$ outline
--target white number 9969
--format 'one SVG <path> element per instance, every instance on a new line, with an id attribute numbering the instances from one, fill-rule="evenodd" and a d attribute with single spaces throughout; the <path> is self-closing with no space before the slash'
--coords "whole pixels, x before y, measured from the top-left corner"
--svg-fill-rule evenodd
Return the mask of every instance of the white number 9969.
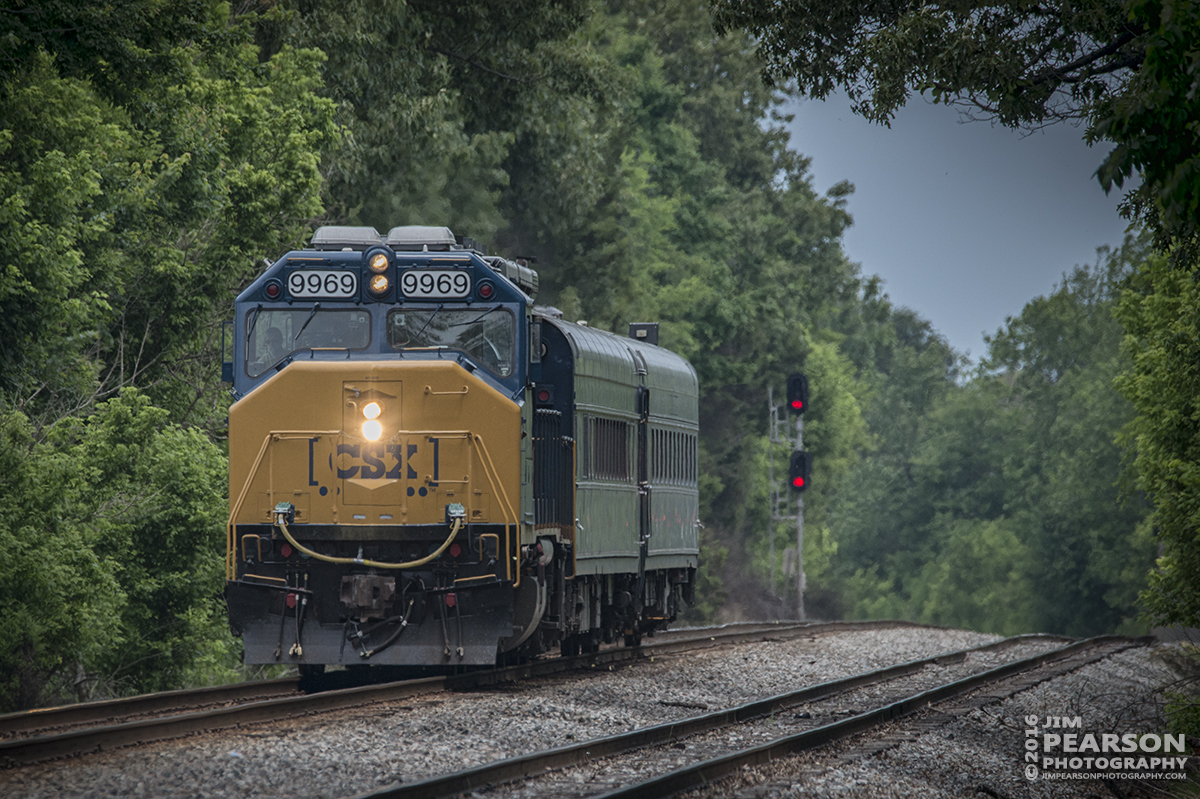
<path id="1" fill-rule="evenodd" d="M 460 270 L 422 270 L 408 270 L 401 275 L 400 286 L 405 296 L 411 298 L 464 298 L 471 292 L 471 277 L 467 272 Z"/>
<path id="2" fill-rule="evenodd" d="M 353 298 L 357 292 L 357 277 L 355 273 L 346 271 L 304 270 L 292 271 L 288 278 L 288 290 L 291 296 L 297 298 Z"/>

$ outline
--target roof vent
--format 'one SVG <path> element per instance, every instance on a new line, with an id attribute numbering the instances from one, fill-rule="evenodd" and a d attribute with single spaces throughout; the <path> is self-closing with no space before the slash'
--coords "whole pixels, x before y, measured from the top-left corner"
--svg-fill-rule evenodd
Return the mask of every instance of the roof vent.
<path id="1" fill-rule="evenodd" d="M 455 236 L 448 227 L 426 226 L 401 226 L 392 228 L 387 235 L 386 243 L 396 251 L 450 251 L 456 244 Z"/>
<path id="2" fill-rule="evenodd" d="M 346 249 L 361 251 L 383 243 L 382 238 L 378 232 L 372 227 L 338 226 L 321 226 L 314 232 L 311 244 L 312 248 L 319 251 L 337 251 Z"/>
<path id="3" fill-rule="evenodd" d="M 535 298 L 538 290 L 539 279 L 536 271 L 520 263 L 496 256 L 489 256 L 484 259 L 495 272 L 505 277 L 527 294 L 531 298 Z"/>
<path id="4" fill-rule="evenodd" d="M 464 236 L 455 236 L 457 249 L 467 250 L 475 252 L 481 255 L 487 255 L 486 246 L 480 242 L 470 237 Z"/>
<path id="5" fill-rule="evenodd" d="M 629 325 L 629 337 L 647 344 L 658 345 L 659 338 L 658 333 L 658 323 L 632 322 Z"/>

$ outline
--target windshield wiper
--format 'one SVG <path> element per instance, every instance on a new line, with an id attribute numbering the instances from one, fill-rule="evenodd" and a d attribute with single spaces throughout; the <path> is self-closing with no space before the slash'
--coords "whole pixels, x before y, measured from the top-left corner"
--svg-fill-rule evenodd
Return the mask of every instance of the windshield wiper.
<path id="1" fill-rule="evenodd" d="M 263 307 L 264 306 L 260 303 L 255 307 L 247 335 L 247 341 L 251 340 L 259 315 Z"/>
<path id="2" fill-rule="evenodd" d="M 476 318 L 466 322 L 446 326 L 449 327 L 455 327 L 468 326 L 478 322 L 491 313 L 502 308 L 502 305 L 496 305 L 481 314 Z"/>
<path id="3" fill-rule="evenodd" d="M 316 301 L 308 317 L 294 338 L 294 341 L 297 340 L 304 331 L 320 308 L 320 303 Z"/>
<path id="4" fill-rule="evenodd" d="M 420 341 L 422 335 L 434 318 L 443 308 L 445 304 L 439 304 L 435 310 L 430 315 L 426 322 L 414 337 L 412 337 Z"/>

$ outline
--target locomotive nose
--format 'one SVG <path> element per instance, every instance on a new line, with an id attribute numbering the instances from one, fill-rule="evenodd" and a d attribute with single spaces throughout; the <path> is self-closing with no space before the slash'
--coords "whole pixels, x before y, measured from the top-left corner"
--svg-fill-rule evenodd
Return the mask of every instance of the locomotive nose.
<path id="1" fill-rule="evenodd" d="M 514 510 L 502 518 L 504 508 L 515 509 L 520 497 L 519 468 L 521 432 L 520 407 L 481 379 L 452 361 L 345 363 L 313 361 L 293 363 L 231 409 L 231 495 L 259 499 L 239 508 L 232 521 L 237 524 L 269 521 L 264 512 L 285 499 L 296 505 L 299 522 L 312 525 L 378 524 L 386 522 L 433 526 L 444 522 L 446 504 L 453 502 L 465 505 L 470 523 L 491 522 L 517 524 Z"/>
<path id="2" fill-rule="evenodd" d="M 231 512 L 227 598 L 234 627 L 241 632 L 248 662 L 275 662 L 280 618 L 295 617 L 296 636 L 304 641 L 289 657 L 307 662 L 443 662 L 445 624 L 424 624 L 428 613 L 454 612 L 459 629 L 455 663 L 494 663 L 499 640 L 512 634 L 511 596 L 519 552 L 521 413 L 520 406 L 454 361 L 295 362 L 230 409 Z M 389 634 L 376 641 L 354 631 L 384 624 Z M 300 598 L 296 605 L 277 605 L 282 595 Z M 393 646 L 404 629 L 403 646 Z"/>

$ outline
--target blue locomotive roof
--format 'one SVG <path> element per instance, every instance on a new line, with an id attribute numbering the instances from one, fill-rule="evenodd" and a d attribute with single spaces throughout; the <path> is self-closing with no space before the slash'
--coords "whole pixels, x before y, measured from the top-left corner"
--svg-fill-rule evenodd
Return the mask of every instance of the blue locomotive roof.
<path id="1" fill-rule="evenodd" d="M 331 226 L 317 229 L 310 249 L 290 251 L 272 264 L 237 297 L 233 356 L 235 393 L 245 394 L 296 359 L 455 359 L 471 370 L 481 367 L 480 374 L 513 397 L 522 392 L 527 378 L 528 348 L 525 317 L 537 287 L 537 274 L 526 265 L 483 254 L 473 241 L 455 238 L 449 229 L 418 226 L 395 228 L 384 239 L 374 228 Z"/>

